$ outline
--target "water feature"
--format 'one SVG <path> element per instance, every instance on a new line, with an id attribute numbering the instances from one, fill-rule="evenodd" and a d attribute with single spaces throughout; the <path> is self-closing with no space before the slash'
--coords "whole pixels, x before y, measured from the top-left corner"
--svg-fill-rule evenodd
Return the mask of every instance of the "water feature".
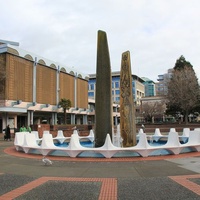
<path id="1" fill-rule="evenodd" d="M 160 148 L 160 147 L 164 147 L 167 143 L 166 137 L 165 140 L 153 141 L 152 136 L 153 135 L 149 135 L 145 137 L 147 142 L 148 140 L 148 144 L 150 148 L 153 147 L 153 148 L 158 147 L 158 149 L 155 149 L 151 152 L 150 152 L 148 156 L 152 156 L 167 155 L 171 154 L 171 152 L 164 148 Z M 89 151 L 84 151 L 79 153 L 76 157 L 81 157 L 79 158 L 88 157 L 94 157 L 101 158 L 106 157 L 100 153 L 99 153 L 92 151 L 94 149 L 94 140 L 92 143 L 90 140 L 86 140 L 84 141 L 80 141 L 80 145 L 83 147 L 89 148 L 91 150 Z M 59 143 L 58 141 L 54 140 L 54 145 L 59 148 L 62 148 L 62 150 L 59 150 L 57 149 L 48 154 L 48 155 L 57 156 L 69 156 L 64 150 L 63 152 L 63 148 L 66 149 L 70 146 L 70 142 Z M 126 149 L 125 147 L 123 152 L 123 148 L 121 148 L 121 150 L 116 152 L 112 157 L 114 158 L 119 157 L 138 157 L 142 156 L 137 152 L 133 151 L 128 151 L 124 150 Z M 37 149 L 30 149 L 32 150 L 28 152 L 30 153 L 37 154 L 41 154 L 41 152 Z M 181 153 L 186 153 L 191 151 L 191 149 L 186 147 L 181 150 Z M 180 144 L 184 145 L 184 142 L 180 142 Z M 141 150 L 143 148 L 140 147 L 139 149 Z M 139 140 L 137 145 L 139 145 Z M 144 151 L 145 149 L 145 147 L 143 147 Z M 79 149 L 81 149 L 80 146 Z"/>
<path id="2" fill-rule="evenodd" d="M 96 84 L 95 109 L 95 137 L 94 139 L 95 147 L 83 147 L 80 143 L 78 134 L 72 134 L 69 145 L 58 149 L 53 143 L 53 139 L 51 134 L 43 134 L 42 145 L 38 146 L 31 135 L 23 135 L 20 133 L 15 135 L 15 146 L 17 150 L 22 150 L 27 153 L 35 151 L 45 156 L 48 155 L 55 155 L 59 152 L 65 156 L 76 157 L 104 157 L 108 158 L 115 157 L 124 157 L 141 156 L 145 157 L 150 156 L 171 154 L 178 154 L 184 151 L 188 148 L 200 151 L 200 132 L 197 131 L 186 137 L 190 137 L 188 143 L 180 145 L 178 133 L 173 130 L 167 135 L 167 143 L 159 146 L 153 146 L 153 141 L 160 141 L 160 138 L 166 138 L 166 136 L 162 135 L 158 131 L 153 135 L 147 137 L 146 133 L 138 133 L 139 141 L 136 145 L 136 130 L 133 101 L 132 88 L 132 78 L 130 62 L 130 55 L 129 51 L 122 54 L 122 72 L 120 76 L 122 76 L 120 84 L 122 86 L 120 89 L 120 112 L 121 130 L 117 132 L 116 137 L 112 135 L 112 116 L 111 77 L 110 60 L 106 33 L 99 30 L 98 37 L 97 60 L 97 73 L 96 77 L 98 77 Z M 65 137 L 57 137 L 57 141 L 64 141 Z M 150 145 L 146 140 L 149 137 Z M 121 146 L 122 143 L 123 149 Z"/>

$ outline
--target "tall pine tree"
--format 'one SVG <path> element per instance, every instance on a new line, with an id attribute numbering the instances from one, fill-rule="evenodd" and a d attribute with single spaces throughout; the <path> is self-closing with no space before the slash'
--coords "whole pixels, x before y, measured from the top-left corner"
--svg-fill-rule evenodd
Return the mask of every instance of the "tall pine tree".
<path id="1" fill-rule="evenodd" d="M 183 57 L 185 56 L 181 56 L 176 62 L 173 73 L 172 72 L 172 77 L 168 84 L 168 95 L 169 106 L 179 106 L 184 113 L 185 117 L 185 122 L 188 123 L 188 114 L 189 116 L 191 110 L 199 104 L 200 90 L 198 80 L 194 71 L 193 66 Z"/>

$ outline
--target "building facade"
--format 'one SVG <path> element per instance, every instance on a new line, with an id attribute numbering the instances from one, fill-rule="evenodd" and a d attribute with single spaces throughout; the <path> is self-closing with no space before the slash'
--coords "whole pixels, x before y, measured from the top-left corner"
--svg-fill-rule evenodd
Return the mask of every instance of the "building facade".
<path id="1" fill-rule="evenodd" d="M 133 95 L 134 101 L 136 105 L 140 105 L 140 97 L 141 99 L 144 95 L 145 88 L 144 87 L 143 83 L 144 81 L 142 79 L 135 75 L 132 75 L 132 85 Z M 118 104 L 119 104 L 120 100 L 120 72 L 112 72 L 112 93 L 113 103 Z M 91 99 L 95 99 L 95 92 L 96 78 L 96 74 L 91 74 L 89 75 L 88 88 L 88 97 Z"/>
<path id="2" fill-rule="evenodd" d="M 8 123 L 11 128 L 19 128 L 19 126 L 24 125 L 28 126 L 34 124 L 39 124 L 45 121 L 52 125 L 63 122 L 63 109 L 58 106 L 60 99 L 65 98 L 70 100 L 72 104 L 72 108 L 67 111 L 68 123 L 75 124 L 88 124 L 87 116 L 90 111 L 88 108 L 88 76 L 65 66 L 29 52 L 20 49 L 18 43 L 0 40 L 0 125 L 1 131 Z"/>
<path id="3" fill-rule="evenodd" d="M 168 85 L 167 87 L 169 80 L 170 80 L 172 75 L 173 69 L 168 69 L 167 73 L 160 75 L 158 75 L 158 82 L 156 82 L 156 95 L 160 96 L 164 96 L 167 95 L 168 89 Z"/>
<path id="4" fill-rule="evenodd" d="M 144 83 L 143 83 L 145 87 L 145 97 L 156 96 L 155 82 L 145 77 L 141 77 L 144 81 Z"/>

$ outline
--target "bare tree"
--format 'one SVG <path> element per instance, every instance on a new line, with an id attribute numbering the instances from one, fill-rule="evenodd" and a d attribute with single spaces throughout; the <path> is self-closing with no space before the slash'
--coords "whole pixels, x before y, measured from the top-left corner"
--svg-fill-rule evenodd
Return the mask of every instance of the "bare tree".
<path id="1" fill-rule="evenodd" d="M 187 62 L 184 63 L 184 58 L 185 57 L 181 56 L 177 63 L 182 64 L 182 67 L 176 67 L 176 65 L 175 65 L 171 80 L 169 81 L 168 86 L 168 96 L 167 94 L 168 100 L 168 104 L 173 106 L 177 106 L 181 108 L 183 111 L 185 115 L 185 122 L 188 123 L 188 116 L 190 111 L 199 104 L 200 90 L 198 82 L 198 80 L 191 64 Z M 182 62 L 179 61 L 182 60 Z"/>
<path id="2" fill-rule="evenodd" d="M 152 122 L 153 117 L 155 117 L 159 115 L 163 115 L 166 109 L 166 105 L 164 100 L 162 101 L 156 101 L 146 102 L 142 104 L 142 107 L 143 117 L 148 120 L 146 121 L 150 121 Z"/>

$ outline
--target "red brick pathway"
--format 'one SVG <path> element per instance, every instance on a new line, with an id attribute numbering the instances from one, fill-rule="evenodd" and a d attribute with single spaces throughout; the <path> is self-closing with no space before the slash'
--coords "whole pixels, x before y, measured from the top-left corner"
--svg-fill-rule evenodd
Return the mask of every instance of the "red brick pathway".
<path id="1" fill-rule="evenodd" d="M 198 195 L 200 195 L 200 185 L 197 184 L 187 179 L 197 179 L 197 178 L 199 179 L 200 178 L 200 174 L 197 175 L 193 175 L 177 176 L 169 176 L 169 178 L 170 178 L 179 184 L 190 190 Z"/>
<path id="2" fill-rule="evenodd" d="M 72 162 L 76 161 L 77 162 L 130 162 L 139 161 L 158 160 L 172 159 L 183 158 L 200 156 L 200 152 L 189 152 L 191 153 L 186 153 L 175 155 L 168 155 L 158 156 L 140 157 L 127 157 L 109 158 L 76 158 L 61 156 L 46 156 L 48 157 L 52 160 L 73 161 Z M 20 152 L 16 151 L 15 147 L 9 147 L 4 150 L 5 154 L 6 153 L 13 156 L 36 159 L 41 159 L 42 157 L 42 155 L 30 154 L 25 154 L 24 152 Z"/>
<path id="3" fill-rule="evenodd" d="M 1 196 L 0 195 L 0 200 L 7 200 L 15 198 L 31 190 L 36 187 L 45 183 L 48 181 L 53 181 L 51 180 L 60 181 L 58 180 L 63 181 L 86 182 L 102 182 L 102 184 L 99 196 L 99 200 L 116 200 L 117 198 L 117 179 L 113 178 L 77 178 L 57 177 L 42 177 L 38 179 L 16 189 Z M 178 158 L 182 158 L 200 156 L 200 152 L 190 152 L 192 153 L 188 153 L 176 155 L 157 156 L 145 157 L 147 158 L 139 157 L 117 158 L 109 158 L 111 159 L 103 158 L 79 158 L 61 157 L 49 156 L 51 160 L 73 161 L 84 162 L 88 162 L 86 161 L 95 162 L 128 162 L 150 160 L 158 160 Z M 197 175 L 174 176 L 170 176 L 169 178 L 188 189 L 192 191 L 198 195 L 200 195 L 200 186 L 197 184 L 187 179 L 200 178 L 200 174 Z M 17 152 L 14 147 L 9 147 L 4 150 L 4 152 L 10 155 L 15 156 L 27 158 L 41 159 L 41 155 L 30 154 L 26 154 L 22 152 Z"/>
<path id="4" fill-rule="evenodd" d="M 48 181 L 62 181 L 81 182 L 102 182 L 102 184 L 98 200 L 117 200 L 117 180 L 114 178 L 74 178 L 56 177 L 42 177 L 40 178 L 35 180 L 31 182 L 13 190 L 1 196 L 0 195 L 0 200 L 10 200 L 16 198 L 25 193 L 41 185 L 46 183 Z"/>

